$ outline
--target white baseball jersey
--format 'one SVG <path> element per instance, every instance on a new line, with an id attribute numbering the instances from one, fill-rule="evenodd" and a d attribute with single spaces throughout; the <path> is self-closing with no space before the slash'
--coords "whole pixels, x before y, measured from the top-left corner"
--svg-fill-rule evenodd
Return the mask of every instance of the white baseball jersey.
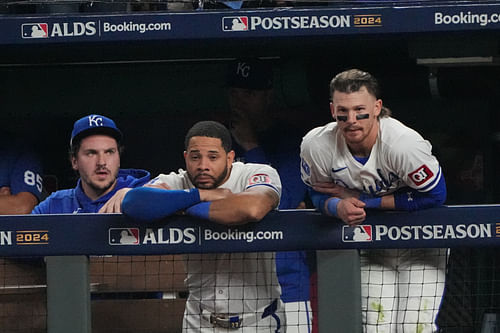
<path id="1" fill-rule="evenodd" d="M 274 300 L 280 298 L 281 290 L 276 276 L 275 257 L 274 252 L 261 252 L 257 253 L 186 254 L 186 263 L 187 277 L 185 282 L 190 292 L 188 302 L 198 302 L 200 308 L 211 313 L 230 314 L 252 314 L 257 313 L 261 315 L 263 310 Z M 232 167 L 229 179 L 218 187 L 230 189 L 234 193 L 239 193 L 256 186 L 267 186 L 281 196 L 281 183 L 277 171 L 268 165 L 234 162 Z M 154 180 L 154 184 L 165 183 L 172 189 L 189 189 L 194 187 L 185 170 L 180 169 L 177 173 L 161 174 Z"/>
<path id="2" fill-rule="evenodd" d="M 360 163 L 353 157 L 337 124 L 333 122 L 310 131 L 303 139 L 301 147 L 301 170 L 302 178 L 306 184 L 312 185 L 319 182 L 334 182 L 345 187 L 362 191 L 369 194 L 380 196 L 391 193 L 403 187 L 410 187 L 416 190 L 425 192 L 434 188 L 440 179 L 441 171 L 438 161 L 431 153 L 432 148 L 430 143 L 422 138 L 420 134 L 393 118 L 381 118 L 377 139 L 365 164 Z M 387 250 L 361 250 L 361 276 L 363 331 L 368 333 L 375 332 L 393 333 L 419 330 L 427 333 L 434 332 L 435 327 L 434 323 L 439 307 L 444 286 L 446 258 L 440 249 L 391 249 Z"/>
<path id="3" fill-rule="evenodd" d="M 332 122 L 322 127 L 318 127 L 310 131 L 303 139 L 301 147 L 301 173 L 303 181 L 310 186 L 319 182 L 333 182 L 347 188 L 359 190 L 369 194 L 380 196 L 394 192 L 400 188 L 408 186 L 416 190 L 423 192 L 429 191 L 436 186 L 441 175 L 441 171 L 438 161 L 432 154 L 432 145 L 415 131 L 393 118 L 387 117 L 380 119 L 379 135 L 367 161 L 364 165 L 356 160 L 351 154 L 343 136 L 336 123 Z"/>

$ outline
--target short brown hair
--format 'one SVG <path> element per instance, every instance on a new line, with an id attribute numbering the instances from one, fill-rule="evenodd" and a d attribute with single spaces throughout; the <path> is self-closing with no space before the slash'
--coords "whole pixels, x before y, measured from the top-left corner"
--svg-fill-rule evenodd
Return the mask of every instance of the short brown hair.
<path id="1" fill-rule="evenodd" d="M 369 73 L 358 69 L 350 69 L 336 75 L 330 82 L 330 90 L 331 98 L 333 98 L 333 93 L 336 91 L 344 93 L 351 93 L 359 91 L 363 87 L 365 87 L 367 91 L 377 99 L 379 99 L 380 91 L 380 87 L 378 82 L 376 78 Z M 388 117 L 392 114 L 391 110 L 383 106 L 380 114 L 378 118 L 384 117 Z"/>

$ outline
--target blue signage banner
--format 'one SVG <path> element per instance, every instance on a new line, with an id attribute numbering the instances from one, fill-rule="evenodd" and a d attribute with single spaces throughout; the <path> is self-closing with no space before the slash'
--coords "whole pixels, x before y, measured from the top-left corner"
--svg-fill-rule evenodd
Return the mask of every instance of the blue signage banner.
<path id="1" fill-rule="evenodd" d="M 176 12 L 99 15 L 82 14 L 39 16 L 0 16 L 0 44 L 40 44 L 82 42 L 98 42 L 148 40 L 179 40 L 265 37 L 322 36 L 362 34 L 390 34 L 450 31 L 500 30 L 500 3 L 458 3 L 451 5 L 444 5 L 350 8 L 323 7 L 307 8 L 288 8 L 232 11 L 208 11 Z"/>
<path id="2" fill-rule="evenodd" d="M 0 256 L 94 255 L 130 255 L 276 251 L 367 248 L 416 248 L 469 246 L 474 247 L 495 247 L 500 245 L 500 205 L 486 206 L 452 206 L 413 212 L 391 212 L 369 211 L 367 220 L 362 225 L 349 227 L 337 219 L 324 216 L 312 210 L 294 210 L 273 212 L 260 222 L 241 226 L 225 226 L 184 216 L 173 216 L 165 220 L 148 223 L 140 223 L 119 214 L 83 214 L 0 216 Z"/>

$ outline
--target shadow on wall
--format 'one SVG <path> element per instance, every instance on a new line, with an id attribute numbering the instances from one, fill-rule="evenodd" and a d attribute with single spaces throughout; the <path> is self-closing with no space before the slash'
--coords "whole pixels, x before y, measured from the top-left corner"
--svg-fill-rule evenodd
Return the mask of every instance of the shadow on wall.
<path id="1" fill-rule="evenodd" d="M 44 161 L 45 173 L 57 176 L 60 188 L 74 187 L 76 179 L 70 167 L 67 157 L 70 133 L 75 120 L 85 115 L 95 113 L 112 117 L 124 133 L 125 152 L 122 161 L 122 167 L 146 168 L 154 175 L 162 171 L 174 170 L 183 166 L 183 142 L 186 131 L 194 122 L 204 119 L 215 119 L 227 111 L 225 80 L 227 62 L 204 62 L 132 64 L 81 65 L 61 65 L 6 68 L 0 68 L 0 83 L 4 88 L 0 93 L 3 111 L 0 118 L 8 129 L 20 136 L 27 137 L 34 143 Z M 276 60 L 277 111 L 286 110 L 286 115 L 301 124 L 306 114 L 310 115 L 307 105 L 309 100 L 304 82 L 304 73 L 300 66 L 293 66 Z"/>

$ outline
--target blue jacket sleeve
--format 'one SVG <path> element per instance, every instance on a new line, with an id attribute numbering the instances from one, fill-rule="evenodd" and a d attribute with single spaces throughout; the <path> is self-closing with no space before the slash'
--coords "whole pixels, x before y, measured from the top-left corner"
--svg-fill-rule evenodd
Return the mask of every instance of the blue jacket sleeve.
<path id="1" fill-rule="evenodd" d="M 46 214 L 61 213 L 64 211 L 57 211 L 55 212 L 51 211 L 51 207 L 53 202 L 55 193 L 52 193 L 51 195 L 34 207 L 31 213 L 32 214 Z M 64 209 L 63 208 L 62 204 L 58 206 L 62 209 Z"/>
<path id="2" fill-rule="evenodd" d="M 46 205 L 45 201 L 44 201 L 35 206 L 31 213 L 32 214 L 45 214 L 45 210 L 43 208 L 48 205 Z"/>

